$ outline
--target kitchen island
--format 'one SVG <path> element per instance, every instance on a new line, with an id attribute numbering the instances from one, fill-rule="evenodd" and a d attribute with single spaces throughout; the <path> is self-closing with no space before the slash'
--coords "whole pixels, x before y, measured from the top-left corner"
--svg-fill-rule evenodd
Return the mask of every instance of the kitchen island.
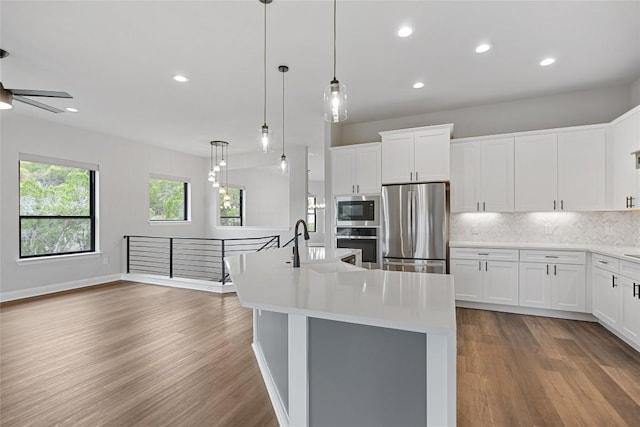
<path id="1" fill-rule="evenodd" d="M 226 262 L 242 306 L 254 309 L 253 348 L 279 422 L 282 426 L 453 426 L 456 422 L 456 326 L 453 276 L 363 269 L 340 261 L 355 252 L 344 249 L 321 251 L 316 248 L 301 251 L 301 268 L 291 266 L 291 248 L 227 257 Z"/>

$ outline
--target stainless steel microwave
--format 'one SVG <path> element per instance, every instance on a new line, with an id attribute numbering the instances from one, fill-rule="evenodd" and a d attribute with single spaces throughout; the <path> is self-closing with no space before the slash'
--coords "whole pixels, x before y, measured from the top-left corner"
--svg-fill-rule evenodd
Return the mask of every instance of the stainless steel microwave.
<path id="1" fill-rule="evenodd" d="M 352 196 L 336 197 L 335 216 L 335 225 L 339 227 L 375 227 L 380 226 L 380 196 Z"/>

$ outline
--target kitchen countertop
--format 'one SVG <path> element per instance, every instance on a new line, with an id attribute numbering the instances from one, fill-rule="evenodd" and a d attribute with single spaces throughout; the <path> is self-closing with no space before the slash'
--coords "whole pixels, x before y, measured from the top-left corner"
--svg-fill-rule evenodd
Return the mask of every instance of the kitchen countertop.
<path id="1" fill-rule="evenodd" d="M 316 248 L 301 249 L 301 268 L 294 268 L 286 262 L 291 260 L 291 247 L 255 253 L 249 253 L 226 257 L 226 262 L 239 299 L 244 307 L 339 321 L 418 332 L 454 336 L 456 332 L 455 301 L 452 276 L 364 269 L 343 263 L 339 260 L 356 252 L 344 249 L 330 250 L 321 254 Z"/>
<path id="2" fill-rule="evenodd" d="M 516 249 L 528 249 L 571 250 L 586 251 L 612 257 L 631 262 L 640 263 L 640 259 L 628 256 L 627 254 L 640 255 L 640 247 L 636 246 L 614 246 L 581 244 L 562 244 L 554 243 L 500 242 L 482 242 L 460 241 L 451 241 L 449 244 L 450 247 L 474 247 Z"/>

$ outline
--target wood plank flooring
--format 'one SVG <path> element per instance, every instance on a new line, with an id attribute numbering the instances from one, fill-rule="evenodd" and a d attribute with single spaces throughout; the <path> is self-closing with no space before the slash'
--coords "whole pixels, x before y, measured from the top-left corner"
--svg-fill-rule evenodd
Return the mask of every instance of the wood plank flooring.
<path id="1" fill-rule="evenodd" d="M 252 334 L 251 310 L 241 308 L 235 295 L 222 295 L 118 281 L 112 285 L 0 306 L 0 426 L 277 426 L 276 420 L 250 346 Z M 640 426 L 640 355 L 597 324 L 464 309 L 458 309 L 458 426 Z"/>

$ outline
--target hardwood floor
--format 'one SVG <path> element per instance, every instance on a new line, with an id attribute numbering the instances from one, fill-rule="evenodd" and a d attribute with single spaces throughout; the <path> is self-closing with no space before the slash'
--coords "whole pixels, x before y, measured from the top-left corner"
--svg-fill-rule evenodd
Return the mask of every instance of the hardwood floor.
<path id="1" fill-rule="evenodd" d="M 235 295 L 220 295 L 119 281 L 112 285 L 0 306 L 0 426 L 133 426 L 274 426 L 278 425 L 250 346 L 252 331 L 251 310 L 241 308 Z M 568 426 L 640 426 L 640 355 L 596 324 L 464 309 L 458 309 L 458 426 Z"/>
<path id="2" fill-rule="evenodd" d="M 0 423 L 3 427 L 68 425 L 91 426 L 111 425 L 116 426 L 278 426 L 251 348 L 252 332 L 251 310 L 242 309 L 235 294 L 223 295 L 125 282 L 114 285 L 0 307 Z"/>
<path id="3" fill-rule="evenodd" d="M 564 320 L 467 309 L 457 309 L 458 335 L 457 388 L 458 426 L 640 426 L 640 354 L 595 323 Z"/>

